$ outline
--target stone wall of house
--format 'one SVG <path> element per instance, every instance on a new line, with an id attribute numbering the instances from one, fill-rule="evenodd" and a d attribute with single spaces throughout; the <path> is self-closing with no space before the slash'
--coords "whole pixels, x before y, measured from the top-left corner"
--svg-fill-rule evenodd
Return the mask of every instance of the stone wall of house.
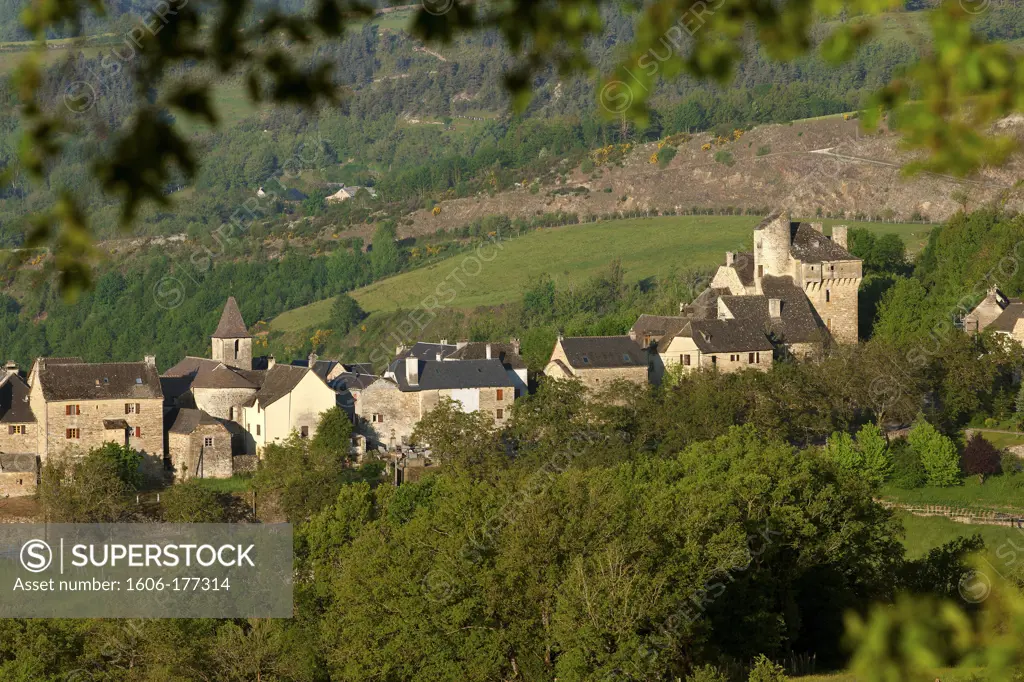
<path id="1" fill-rule="evenodd" d="M 162 474 L 164 455 L 163 412 L 163 398 L 145 399 L 119 399 L 79 401 L 59 401 L 47 403 L 45 408 L 46 416 L 45 451 L 42 458 L 59 454 L 69 449 L 77 449 L 83 453 L 109 442 L 124 444 L 123 432 L 104 429 L 103 420 L 125 420 L 130 428 L 127 444 L 143 454 L 143 472 L 150 476 L 157 476 Z M 140 411 L 134 414 L 125 414 L 125 403 L 139 403 Z M 69 403 L 79 405 L 78 414 L 66 415 L 66 407 Z M 67 429 L 78 428 L 78 438 L 67 438 Z M 142 434 L 138 437 L 134 436 L 136 427 L 140 427 Z"/>
<path id="2" fill-rule="evenodd" d="M 256 471 L 258 463 L 258 457 L 254 454 L 238 454 L 233 456 L 232 467 L 234 474 L 245 473 L 252 473 Z"/>
<path id="3" fill-rule="evenodd" d="M 36 491 L 36 472 L 0 472 L 0 498 L 9 496 L 14 497 L 27 496 L 34 495 Z"/>
<path id="4" fill-rule="evenodd" d="M 35 455 L 38 445 L 37 441 L 39 425 L 32 423 L 18 425 L 10 424 L 0 424 L 0 452 L 7 453 L 31 453 Z M 25 432 L 15 434 L 10 432 L 12 426 L 18 426 Z"/>
<path id="5" fill-rule="evenodd" d="M 966 315 L 964 319 L 964 330 L 968 332 L 975 332 L 983 330 L 1001 314 L 1003 310 L 999 305 L 996 299 L 994 292 L 990 292 L 976 308 Z"/>
<path id="6" fill-rule="evenodd" d="M 195 388 L 193 392 L 197 408 L 205 411 L 212 416 L 222 419 L 233 420 L 237 422 L 240 418 L 241 410 L 232 408 L 248 402 L 256 393 L 256 389 L 244 388 Z"/>
<path id="7" fill-rule="evenodd" d="M 750 369 L 754 369 L 767 372 L 771 367 L 773 359 L 773 351 L 758 351 L 754 353 L 754 363 L 749 362 L 749 352 L 735 353 L 720 353 L 700 354 L 700 368 L 715 369 L 720 372 L 729 373 Z"/>
<path id="8" fill-rule="evenodd" d="M 811 359 L 819 356 L 822 351 L 822 345 L 818 343 L 796 343 L 792 344 L 787 344 L 785 350 L 791 356 L 799 360 Z"/>
<path id="9" fill-rule="evenodd" d="M 209 478 L 228 478 L 234 474 L 231 435 L 221 424 L 200 424 L 192 434 L 169 433 L 169 446 L 173 450 L 171 455 L 177 481 L 196 477 Z M 205 446 L 205 438 L 212 438 L 212 446 Z"/>
<path id="10" fill-rule="evenodd" d="M 595 390 L 601 390 L 606 388 L 616 381 L 623 380 L 640 385 L 648 384 L 648 368 L 646 364 L 633 367 L 601 368 L 575 369 L 575 377 L 580 380 L 585 387 Z"/>
<path id="11" fill-rule="evenodd" d="M 360 427 L 372 446 L 381 445 L 388 446 L 392 441 L 397 445 L 410 438 L 413 430 L 421 416 L 421 394 L 417 392 L 402 392 L 396 386 L 378 382 L 364 389 L 359 400 L 356 404 L 356 413 L 360 419 Z M 383 422 L 373 423 L 373 414 L 383 415 Z"/>

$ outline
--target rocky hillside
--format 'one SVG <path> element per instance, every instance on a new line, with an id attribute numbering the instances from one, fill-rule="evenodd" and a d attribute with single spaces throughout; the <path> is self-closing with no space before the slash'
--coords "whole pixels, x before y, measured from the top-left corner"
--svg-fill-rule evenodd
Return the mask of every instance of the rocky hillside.
<path id="1" fill-rule="evenodd" d="M 455 228 L 487 215 L 502 214 L 515 218 L 557 211 L 575 212 L 582 216 L 634 210 L 688 210 L 692 207 L 746 209 L 785 206 L 804 219 L 818 215 L 850 218 L 943 221 L 956 211 L 965 192 L 969 209 L 994 201 L 1004 201 L 1009 209 L 1024 210 L 1024 191 L 1014 185 L 1024 170 L 1024 155 L 1019 154 L 1006 165 L 966 179 L 924 173 L 907 178 L 900 169 L 911 157 L 898 149 L 898 137 L 890 133 L 864 134 L 858 121 L 837 116 L 782 125 L 768 125 L 717 141 L 711 133 L 696 134 L 679 146 L 676 156 L 664 167 L 651 158 L 658 150 L 658 143 L 641 144 L 626 150 L 619 163 L 598 163 L 593 170 L 567 169 L 564 177 L 541 182 L 539 187 L 522 186 L 513 191 L 441 202 L 439 213 L 423 209 L 412 215 L 413 222 L 402 227 L 401 237 L 431 233 L 440 228 Z M 1024 138 L 1024 116 L 1002 123 Z"/>

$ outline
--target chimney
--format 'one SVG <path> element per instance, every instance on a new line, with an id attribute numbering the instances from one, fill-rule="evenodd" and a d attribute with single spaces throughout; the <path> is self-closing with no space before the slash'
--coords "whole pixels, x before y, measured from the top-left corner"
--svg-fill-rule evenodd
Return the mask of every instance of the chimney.
<path id="1" fill-rule="evenodd" d="M 491 343 L 487 343 L 485 347 L 485 358 L 489 360 L 492 359 L 492 347 Z"/>
<path id="2" fill-rule="evenodd" d="M 768 298 L 769 308 L 769 314 L 772 319 L 781 319 L 781 311 L 782 303 L 781 299 L 775 298 Z"/>
<path id="3" fill-rule="evenodd" d="M 406 378 L 409 385 L 414 386 L 418 385 L 419 373 L 419 359 L 413 356 L 409 356 L 405 358 Z"/>
<path id="4" fill-rule="evenodd" d="M 823 234 L 823 223 L 819 222 L 814 222 L 810 223 L 811 227 L 816 231 L 822 234 Z"/>
<path id="5" fill-rule="evenodd" d="M 680 302 L 679 305 L 679 312 L 681 316 L 685 311 L 685 307 L 686 303 Z"/>
<path id="6" fill-rule="evenodd" d="M 18 374 L 18 367 L 16 363 L 12 360 L 8 360 L 4 365 L 4 370 L 6 374 Z"/>
<path id="7" fill-rule="evenodd" d="M 151 367 L 156 368 L 156 362 L 155 355 L 145 355 L 144 360 L 145 364 Z"/>
<path id="8" fill-rule="evenodd" d="M 464 348 L 468 345 L 468 341 L 464 340 L 461 340 L 456 342 L 456 346 L 457 350 L 460 350 Z"/>
<path id="9" fill-rule="evenodd" d="M 438 361 L 439 362 L 443 360 L 443 354 L 440 350 L 436 352 L 436 361 Z"/>
<path id="10" fill-rule="evenodd" d="M 440 340 L 440 344 L 443 345 L 448 345 L 448 339 L 444 338 Z"/>
<path id="11" fill-rule="evenodd" d="M 837 225 L 832 228 L 832 240 L 844 249 L 848 249 L 848 227 L 845 225 Z"/>
<path id="12" fill-rule="evenodd" d="M 514 338 L 510 338 L 510 344 L 514 353 L 518 356 L 520 354 L 521 344 L 520 339 L 512 337 Z"/>
<path id="13" fill-rule="evenodd" d="M 307 358 L 308 362 L 308 367 L 313 368 L 316 362 L 317 362 L 318 356 L 316 353 L 310 353 Z"/>
<path id="14" fill-rule="evenodd" d="M 726 267 L 730 267 L 734 266 L 735 262 L 735 253 L 727 250 L 726 255 Z"/>
<path id="15" fill-rule="evenodd" d="M 268 370 L 273 368 L 276 364 L 276 360 L 274 356 L 270 354 L 267 358 L 267 368 Z"/>
<path id="16" fill-rule="evenodd" d="M 408 347 L 402 344 L 401 344 L 396 347 L 396 356 L 400 355 L 407 350 Z"/>

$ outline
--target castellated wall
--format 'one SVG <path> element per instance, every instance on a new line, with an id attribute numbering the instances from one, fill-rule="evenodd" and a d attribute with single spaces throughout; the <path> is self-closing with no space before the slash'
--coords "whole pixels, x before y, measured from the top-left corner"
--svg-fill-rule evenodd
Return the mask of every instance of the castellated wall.
<path id="1" fill-rule="evenodd" d="M 805 283 L 804 290 L 815 310 L 836 341 L 845 344 L 855 344 L 858 340 L 858 291 L 861 279 L 857 278 L 827 279 L 819 283 Z"/>

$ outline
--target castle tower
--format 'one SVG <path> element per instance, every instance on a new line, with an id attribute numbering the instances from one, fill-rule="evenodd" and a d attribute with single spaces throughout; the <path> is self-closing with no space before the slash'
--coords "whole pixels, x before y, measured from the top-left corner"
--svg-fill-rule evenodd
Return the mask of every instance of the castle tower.
<path id="1" fill-rule="evenodd" d="M 252 337 L 248 332 L 236 301 L 234 297 L 229 297 L 226 303 L 217 328 L 212 336 L 212 359 L 222 362 L 226 365 L 247 370 L 252 370 Z"/>
<path id="2" fill-rule="evenodd" d="M 771 215 L 754 228 L 754 265 L 755 285 L 759 294 L 761 290 L 761 278 L 766 275 L 773 276 L 791 275 L 790 247 L 791 241 L 790 215 L 788 211 L 782 211 Z"/>

